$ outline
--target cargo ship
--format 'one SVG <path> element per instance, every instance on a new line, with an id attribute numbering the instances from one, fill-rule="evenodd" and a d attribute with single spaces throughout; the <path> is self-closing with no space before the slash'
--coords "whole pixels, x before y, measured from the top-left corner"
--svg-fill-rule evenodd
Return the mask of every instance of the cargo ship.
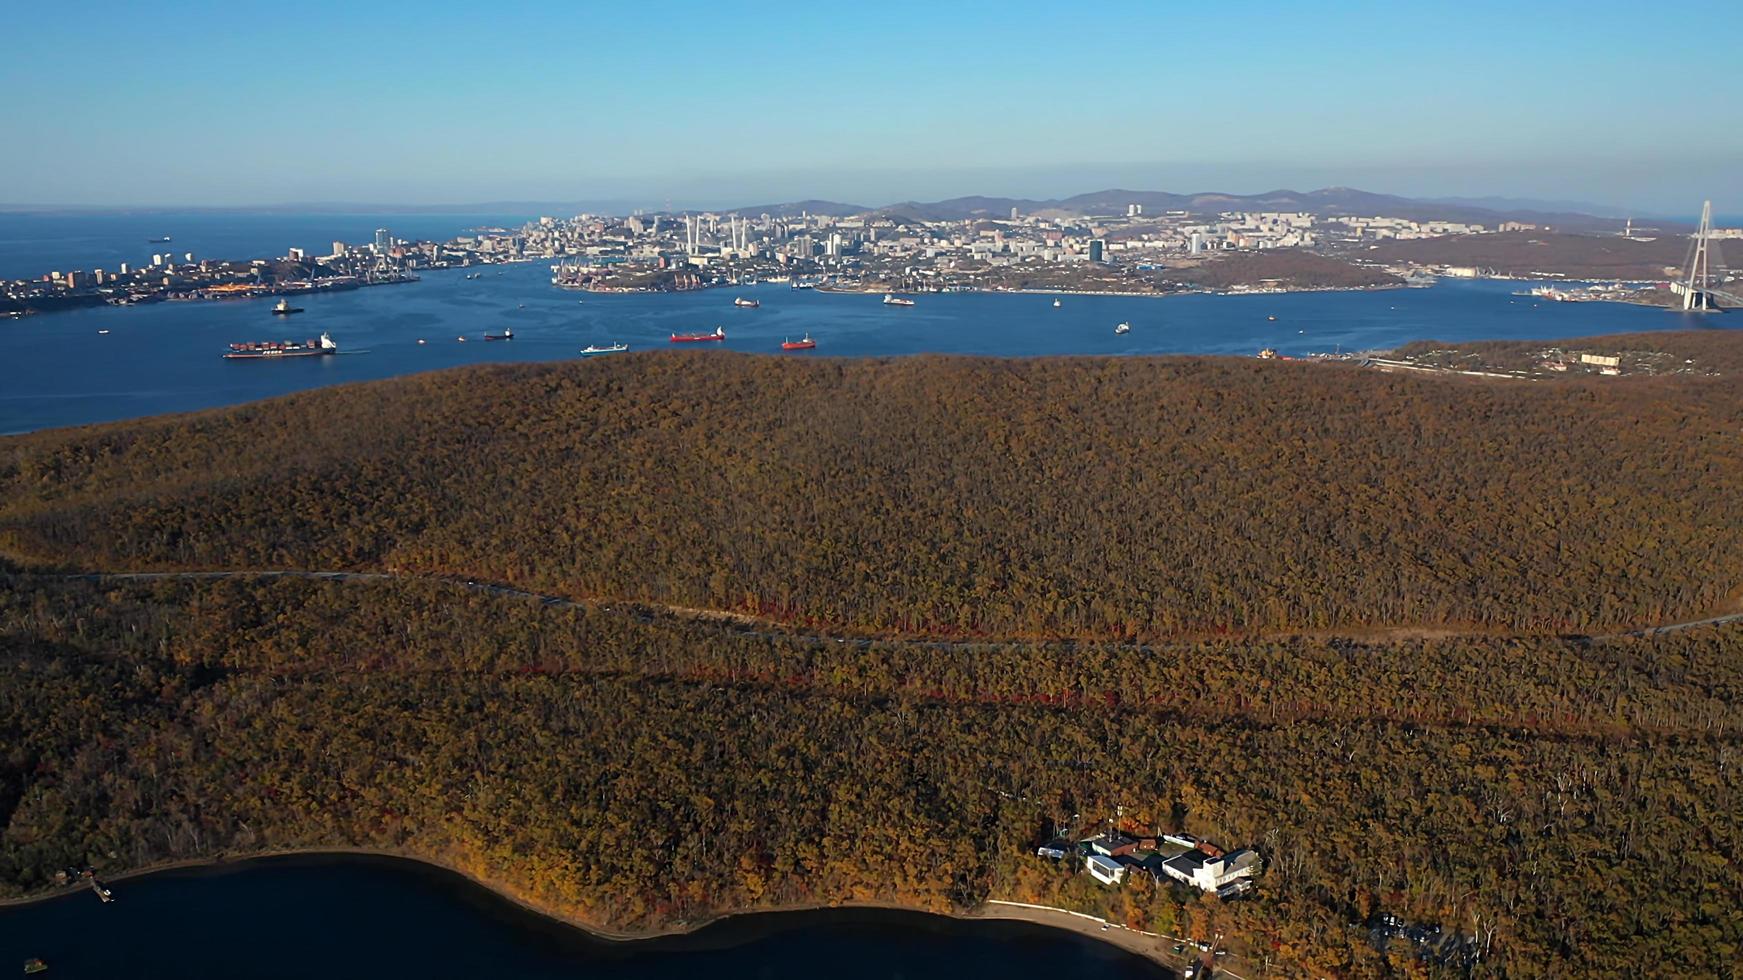
<path id="1" fill-rule="evenodd" d="M 272 341 L 231 344 L 228 352 L 223 355 L 226 359 L 258 359 L 333 355 L 338 353 L 338 345 L 324 331 L 318 339 L 301 342 L 287 341 Z"/>
<path id="2" fill-rule="evenodd" d="M 736 307 L 745 308 L 756 308 L 760 307 L 760 301 L 752 299 L 745 299 L 741 298 L 735 298 L 733 302 Z"/>
<path id="3" fill-rule="evenodd" d="M 304 312 L 303 308 L 295 308 L 290 306 L 288 299 L 281 298 L 271 311 L 275 315 L 290 315 Z"/>
<path id="4" fill-rule="evenodd" d="M 483 338 L 486 341 L 509 341 L 514 339 L 512 328 L 505 328 L 501 334 L 484 333 Z"/>
<path id="5" fill-rule="evenodd" d="M 811 339 L 807 332 L 801 341 L 784 340 L 780 348 L 785 351 L 814 349 L 816 345 L 815 341 Z"/>
<path id="6" fill-rule="evenodd" d="M 915 301 L 905 298 L 897 297 L 891 294 L 886 294 L 882 301 L 884 305 L 911 307 L 915 305 Z"/>
<path id="7" fill-rule="evenodd" d="M 671 334 L 670 339 L 672 343 L 700 342 L 711 341 L 722 341 L 727 338 L 722 327 L 718 327 L 711 333 L 681 334 L 675 333 Z"/>
<path id="8" fill-rule="evenodd" d="M 156 244 L 169 243 L 173 240 L 170 236 L 166 235 L 161 237 L 146 240 L 148 244 Z"/>
<path id="9" fill-rule="evenodd" d="M 590 356 L 606 354 L 625 351 L 629 350 L 629 345 L 622 343 L 616 343 L 608 346 L 590 345 L 589 347 L 582 349 L 579 353 L 584 356 Z"/>

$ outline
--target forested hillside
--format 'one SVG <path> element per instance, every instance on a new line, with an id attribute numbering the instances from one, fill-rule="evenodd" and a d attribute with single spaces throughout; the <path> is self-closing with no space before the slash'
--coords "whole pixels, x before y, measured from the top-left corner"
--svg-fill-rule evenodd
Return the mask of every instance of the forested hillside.
<path id="1" fill-rule="evenodd" d="M 1743 949 L 1743 804 L 1735 788 L 1743 714 L 1743 659 L 1734 629 L 1601 643 L 1477 639 L 1374 645 L 1314 641 L 1177 643 L 1151 648 L 1014 644 L 827 643 L 689 620 L 550 606 L 435 583 L 261 580 L 122 582 L 0 576 L 0 895 L 44 888 L 58 868 L 94 863 L 104 873 L 166 860 L 292 847 L 372 846 L 453 864 L 531 902 L 600 926 L 643 929 L 733 908 L 875 899 L 943 910 L 995 897 L 1089 909 L 1141 926 L 1207 938 L 1226 932 L 1239 955 L 1270 958 L 1274 975 L 1409 976 L 1425 971 L 1405 950 L 1375 951 L 1366 926 L 1384 914 L 1442 926 L 1480 950 L 1482 976 L 1637 975 L 1640 964 L 1672 964 L 1687 975 L 1724 975 Z M 1086 831 L 1115 816 L 1132 831 L 1176 830 L 1259 849 L 1266 867 L 1254 896 L 1232 903 L 1141 883 L 1109 892 L 1032 855 L 1057 826 Z"/>
<path id="2" fill-rule="evenodd" d="M 1388 375 L 1343 365 L 1182 358 L 840 361 L 656 354 L 591 363 L 481 368 L 312 392 L 237 409 L 0 439 L 0 895 L 41 891 L 68 865 L 115 871 L 171 860 L 309 847 L 366 846 L 452 864 L 539 906 L 603 928 L 646 930 L 737 909 L 862 900 L 948 910 L 996 898 L 1061 905 L 1165 932 L 1229 941 L 1282 976 L 1630 976 L 1649 963 L 1720 975 L 1743 955 L 1743 806 L 1734 787 L 1743 741 L 1743 630 L 1734 624 L 1643 639 L 1594 635 L 1724 609 L 1743 580 L 1743 390 L 1733 378 L 1743 347 L 1728 334 L 1664 336 L 1662 350 L 1701 359 L 1702 374 L 1503 383 Z M 1054 833 L 1086 833 L 1111 822 L 1135 833 L 1181 831 L 1259 852 L 1265 869 L 1252 896 L 1231 903 L 1144 881 L 1110 891 L 1033 854 Z M 1405 942 L 1380 952 L 1369 928 L 1387 916 L 1441 927 L 1459 956 L 1418 962 Z M 226 578 L 115 578 L 125 570 L 232 570 Z M 382 571 L 342 580 L 253 574 L 263 569 Z M 581 600 L 507 595 L 470 579 Z"/>
<path id="3" fill-rule="evenodd" d="M 1384 375 L 1348 365 L 1271 363 L 1224 358 L 788 360 L 713 353 L 636 355 L 585 363 L 485 367 L 311 392 L 235 409 L 0 439 L 0 551 L 31 563 L 87 569 L 393 569 L 500 581 L 571 596 L 745 612 L 802 627 L 880 634 L 1109 639 L 1418 627 L 1504 632 L 1585 633 L 1704 614 L 1728 605 L 1742 584 L 1743 398 L 1732 376 L 1491 384 Z M 1737 337 L 1701 334 L 1719 362 L 1738 360 Z"/>

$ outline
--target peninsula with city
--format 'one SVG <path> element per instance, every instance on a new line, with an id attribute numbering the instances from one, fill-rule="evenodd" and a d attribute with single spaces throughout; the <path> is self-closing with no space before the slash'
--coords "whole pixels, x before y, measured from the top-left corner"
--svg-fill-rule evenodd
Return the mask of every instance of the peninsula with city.
<path id="1" fill-rule="evenodd" d="M 1601 300 L 1679 307 L 1692 287 L 1684 275 L 1690 229 L 1577 214 L 1506 211 L 1333 188 L 1306 193 L 1192 194 L 1111 190 L 1047 201 L 977 197 L 879 207 L 812 201 L 725 210 L 543 217 L 515 229 L 482 229 L 445 241 L 406 241 L 383 227 L 369 243 L 334 242 L 325 256 L 294 247 L 281 256 L 217 257 L 175 252 L 171 236 L 154 242 L 150 261 L 111 268 L 47 270 L 36 278 L 0 282 L 0 314 L 14 316 L 87 306 L 288 296 L 412 282 L 422 270 L 538 260 L 553 261 L 552 285 L 582 291 L 659 293 L 773 282 L 831 291 L 900 294 L 973 291 L 1156 296 L 1202 292 L 1254 293 L 1326 289 L 1368 289 L 1431 284 L 1437 277 L 1575 280 L 1579 285 L 1545 291 L 1545 298 L 1563 301 Z M 1710 230 L 1714 240 L 1743 237 L 1743 228 Z"/>

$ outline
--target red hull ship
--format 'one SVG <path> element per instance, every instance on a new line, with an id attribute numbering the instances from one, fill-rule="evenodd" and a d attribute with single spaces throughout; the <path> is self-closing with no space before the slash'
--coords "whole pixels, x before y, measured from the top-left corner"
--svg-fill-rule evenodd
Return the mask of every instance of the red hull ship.
<path id="1" fill-rule="evenodd" d="M 814 349 L 817 343 L 806 334 L 801 341 L 784 340 L 780 348 L 785 351 L 803 350 Z"/>
<path id="2" fill-rule="evenodd" d="M 671 343 L 703 342 L 712 341 L 723 341 L 726 336 L 722 327 L 717 327 L 714 332 L 703 334 L 681 334 L 675 333 L 670 336 Z"/>

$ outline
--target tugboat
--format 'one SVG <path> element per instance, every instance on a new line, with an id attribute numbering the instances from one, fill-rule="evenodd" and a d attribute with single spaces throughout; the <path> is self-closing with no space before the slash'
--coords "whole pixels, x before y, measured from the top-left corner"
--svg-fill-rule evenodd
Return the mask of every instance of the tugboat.
<path id="1" fill-rule="evenodd" d="M 784 340 L 781 346 L 782 350 L 786 351 L 815 349 L 817 343 L 810 338 L 807 332 L 801 341 Z"/>
<path id="2" fill-rule="evenodd" d="M 746 308 L 756 308 L 760 307 L 760 301 L 753 299 L 745 299 L 740 297 L 734 299 L 733 303 L 735 307 Z"/>
<path id="3" fill-rule="evenodd" d="M 716 330 L 711 333 L 683 334 L 673 333 L 670 337 L 671 343 L 703 342 L 712 341 L 722 341 L 727 338 L 722 327 L 717 326 Z"/>
<path id="4" fill-rule="evenodd" d="M 231 344 L 228 352 L 223 355 L 225 359 L 259 359 L 334 355 L 338 353 L 338 345 L 324 331 L 318 339 L 301 342 L 287 341 L 272 341 Z"/>
<path id="5" fill-rule="evenodd" d="M 1114 328 L 1114 333 L 1117 335 L 1121 335 L 1129 333 L 1131 329 L 1130 323 L 1122 322 Z"/>
<path id="6" fill-rule="evenodd" d="M 882 301 L 884 305 L 908 307 L 913 307 L 916 303 L 912 300 L 895 296 L 891 294 L 886 294 Z"/>
<path id="7" fill-rule="evenodd" d="M 626 351 L 630 348 L 626 343 L 616 343 L 608 346 L 590 345 L 589 347 L 582 349 L 579 353 L 584 356 L 591 356 Z"/>
<path id="8" fill-rule="evenodd" d="M 273 315 L 290 315 L 304 312 L 303 308 L 295 308 L 290 306 L 288 299 L 281 298 L 272 310 Z"/>
<path id="9" fill-rule="evenodd" d="M 47 962 L 39 958 L 32 958 L 24 961 L 23 968 L 24 974 L 29 975 L 45 972 L 48 968 Z"/>
<path id="10" fill-rule="evenodd" d="M 504 328 L 503 332 L 499 334 L 485 333 L 482 338 L 486 341 L 510 341 L 514 339 L 512 328 Z"/>

